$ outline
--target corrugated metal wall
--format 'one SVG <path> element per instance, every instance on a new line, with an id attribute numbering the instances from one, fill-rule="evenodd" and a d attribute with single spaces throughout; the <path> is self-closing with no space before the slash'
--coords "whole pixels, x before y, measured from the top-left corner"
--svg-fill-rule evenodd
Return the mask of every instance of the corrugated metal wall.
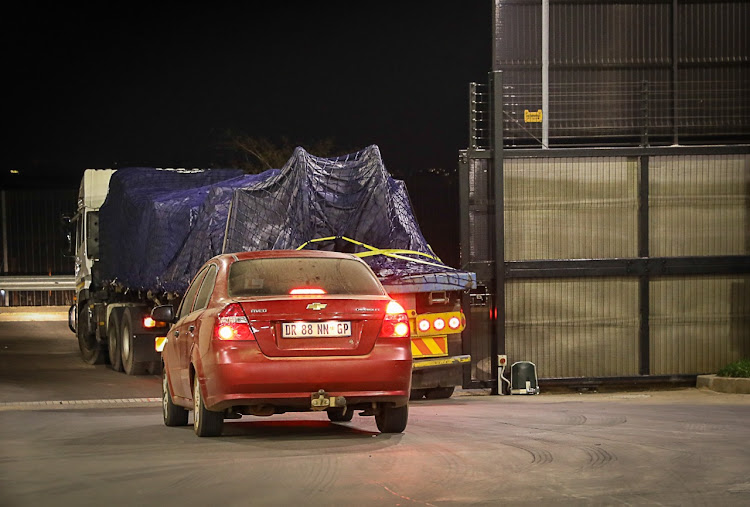
<path id="1" fill-rule="evenodd" d="M 736 141 L 750 136 L 750 67 L 750 2 L 742 0 L 713 1 L 655 0 L 644 1 L 606 0 L 592 1 L 550 0 L 549 71 L 549 125 L 550 145 L 626 144 L 671 144 L 679 139 L 681 143 L 723 140 Z M 523 112 L 542 109 L 541 65 L 542 0 L 495 0 L 493 70 L 502 70 L 504 86 L 504 137 L 506 145 L 540 145 L 541 123 L 526 122 Z"/>

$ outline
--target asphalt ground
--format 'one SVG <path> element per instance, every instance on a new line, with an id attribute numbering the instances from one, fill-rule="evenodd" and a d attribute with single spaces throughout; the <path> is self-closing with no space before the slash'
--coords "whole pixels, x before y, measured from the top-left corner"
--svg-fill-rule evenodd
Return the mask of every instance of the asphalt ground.
<path id="1" fill-rule="evenodd" d="M 402 435 L 379 435 L 373 419 L 356 415 L 351 423 L 330 423 L 324 414 L 285 414 L 268 418 L 250 417 L 227 422 L 224 434 L 217 438 L 197 438 L 190 427 L 166 428 L 161 421 L 159 377 L 130 377 L 101 366 L 88 366 L 79 359 L 76 341 L 64 321 L 0 321 L 0 506 L 147 505 L 439 505 L 750 505 L 750 395 L 724 393 L 694 388 L 583 393 L 559 392 L 528 396 L 491 396 L 482 390 L 460 390 L 449 400 L 427 400 L 411 403 L 409 424 Z"/>

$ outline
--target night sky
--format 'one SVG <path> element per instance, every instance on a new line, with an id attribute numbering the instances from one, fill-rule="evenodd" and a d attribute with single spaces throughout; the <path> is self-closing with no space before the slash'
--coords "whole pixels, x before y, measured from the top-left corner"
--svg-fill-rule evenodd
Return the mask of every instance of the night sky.
<path id="1" fill-rule="evenodd" d="M 165 5 L 111 4 L 79 10 L 63 3 L 49 7 L 33 1 L 3 20 L 4 115 L 6 136 L 2 162 L 2 188 L 78 186 L 83 169 L 133 166 L 174 167 L 225 167 L 227 154 L 221 147 L 227 131 L 276 140 L 284 136 L 301 145 L 330 137 L 342 149 L 355 150 L 377 143 L 389 171 L 405 178 L 433 168 L 456 171 L 458 150 L 468 146 L 468 86 L 471 81 L 485 82 L 491 66 L 491 2 L 487 0 L 454 1 L 304 2 L 245 2 L 241 5 L 178 4 Z M 409 188 L 418 213 L 436 205 L 416 179 Z M 423 225 L 423 229 L 439 229 L 440 224 Z"/>

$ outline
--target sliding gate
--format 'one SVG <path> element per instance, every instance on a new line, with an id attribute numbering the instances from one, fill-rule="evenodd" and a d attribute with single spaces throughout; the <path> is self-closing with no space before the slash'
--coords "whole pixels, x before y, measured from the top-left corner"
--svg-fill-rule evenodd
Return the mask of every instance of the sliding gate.
<path id="1" fill-rule="evenodd" d="M 497 386 L 497 354 L 507 354 L 509 363 L 525 359 L 536 364 L 539 377 L 548 383 L 613 380 L 685 380 L 698 374 L 715 372 L 726 364 L 750 356 L 750 146 L 733 146 L 585 149 L 470 149 L 461 153 L 462 265 L 477 273 L 479 287 L 467 301 L 472 306 L 465 347 L 474 358 L 465 380 L 465 386 Z"/>

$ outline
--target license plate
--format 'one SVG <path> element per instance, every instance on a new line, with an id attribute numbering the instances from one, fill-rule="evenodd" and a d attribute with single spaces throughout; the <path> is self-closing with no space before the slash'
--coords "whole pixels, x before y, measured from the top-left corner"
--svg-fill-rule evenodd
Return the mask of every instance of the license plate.
<path id="1" fill-rule="evenodd" d="M 282 337 L 287 338 L 331 337 L 347 337 L 351 336 L 351 321 L 326 321 L 324 322 L 294 322 L 282 323 Z"/>

